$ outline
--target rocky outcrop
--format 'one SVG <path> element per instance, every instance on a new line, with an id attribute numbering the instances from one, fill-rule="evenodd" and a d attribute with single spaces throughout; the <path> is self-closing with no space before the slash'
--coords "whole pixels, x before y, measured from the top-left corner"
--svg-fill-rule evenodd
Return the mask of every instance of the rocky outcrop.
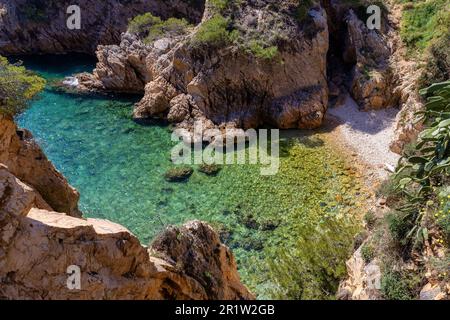
<path id="1" fill-rule="evenodd" d="M 120 34 L 126 30 L 129 19 L 145 12 L 152 12 L 157 15 L 166 18 L 174 16 L 179 17 L 185 17 L 194 23 L 200 21 L 203 12 L 204 4 L 203 0 L 190 1 L 186 0 L 154 0 L 150 1 L 142 0 L 123 1 L 119 0 L 100 1 L 92 0 L 83 0 L 74 2 L 69 0 L 57 1 L 23 0 L 0 0 L 0 54 L 6 55 L 10 54 L 49 53 L 62 53 L 73 52 L 94 53 L 98 45 L 120 43 Z M 67 12 L 67 8 L 75 3 L 81 10 L 81 30 L 70 30 L 67 26 L 67 19 L 71 16 Z"/>
<path id="2" fill-rule="evenodd" d="M 11 119 L 1 117 L 0 125 L 0 299 L 221 299 L 254 299 L 253 295 L 240 282 L 235 260 L 229 248 L 221 243 L 218 236 L 210 226 L 197 220 L 180 227 L 171 227 L 161 234 L 149 248 L 142 246 L 137 238 L 123 227 L 109 221 L 98 219 L 83 219 L 77 209 L 78 194 L 46 158 L 29 133 L 17 128 Z M 73 282 L 69 278 L 70 267 L 80 271 L 80 287 L 68 285 Z"/>
<path id="3" fill-rule="evenodd" d="M 353 97 L 361 109 L 366 110 L 378 109 L 397 106 L 398 101 L 398 92 L 394 90 L 396 82 L 394 78 L 390 61 L 390 57 L 392 53 L 387 41 L 382 33 L 376 30 L 369 30 L 364 22 L 360 20 L 351 9 L 345 18 L 348 36 L 345 51 L 343 55 L 344 61 L 354 65 L 352 72 L 352 81 L 350 91 Z"/>
<path id="4" fill-rule="evenodd" d="M 149 48 L 130 34 L 124 33 L 120 45 L 98 46 L 96 53 L 98 61 L 92 75 L 87 73 L 77 75 L 79 85 L 78 89 L 82 91 L 89 91 L 93 90 L 100 91 L 104 91 L 134 93 L 144 93 L 145 85 L 153 79 L 151 68 L 147 63 L 147 58 L 151 52 Z"/>
<path id="5" fill-rule="evenodd" d="M 24 129 L 18 129 L 12 120 L 4 116 L 0 115 L 0 163 L 6 165 L 11 173 L 36 190 L 54 210 L 67 213 L 74 216 L 80 216 L 81 214 L 78 209 L 79 194 L 55 168 L 35 142 L 30 132 Z"/>
<path id="6" fill-rule="evenodd" d="M 237 40 L 218 46 L 205 43 L 194 45 L 197 35 L 208 21 L 215 16 L 212 5 L 208 3 L 202 23 L 185 36 L 165 37 L 144 45 L 140 38 L 129 34 L 124 35 L 120 46 L 100 47 L 97 53 L 99 62 L 92 76 L 83 75 L 79 78 L 82 88 L 101 88 L 105 90 L 136 92 L 142 90 L 145 84 L 145 97 L 137 104 L 134 114 L 137 119 L 152 117 L 166 118 L 181 127 L 190 127 L 195 120 L 204 120 L 207 126 L 251 128 L 266 123 L 282 128 L 314 128 L 320 126 L 327 107 L 328 95 L 326 72 L 326 57 L 328 49 L 328 31 L 325 11 L 318 5 L 311 8 L 303 21 L 297 21 L 295 15 L 298 4 L 291 2 L 272 3 L 270 7 L 267 1 L 243 1 L 240 5 L 222 13 L 227 18 L 232 19 L 234 33 L 248 41 L 271 41 L 278 49 L 276 56 L 266 58 L 259 56 Z M 246 39 L 258 33 L 260 37 L 270 36 L 270 39 Z M 274 29 L 269 35 L 268 28 Z"/>
<path id="7" fill-rule="evenodd" d="M 348 278 L 340 284 L 337 294 L 337 298 L 340 300 L 376 300 L 381 299 L 381 271 L 380 267 L 376 261 L 373 261 L 366 265 L 361 253 L 362 246 L 359 249 L 355 251 L 351 258 L 346 262 Z"/>
<path id="8" fill-rule="evenodd" d="M 6 167 L 0 167 L 1 224 L 0 271 L 0 298 L 13 299 L 208 299 L 249 299 L 254 298 L 240 282 L 235 262 L 230 250 L 218 241 L 218 235 L 207 225 L 198 221 L 191 222 L 180 228 L 171 228 L 160 236 L 156 245 L 146 248 L 126 229 L 109 221 L 96 219 L 81 219 L 48 210 L 34 190 L 23 183 L 7 171 Z M 76 266 L 81 272 L 80 288 L 67 286 L 69 275 L 67 271 L 70 266 Z"/>

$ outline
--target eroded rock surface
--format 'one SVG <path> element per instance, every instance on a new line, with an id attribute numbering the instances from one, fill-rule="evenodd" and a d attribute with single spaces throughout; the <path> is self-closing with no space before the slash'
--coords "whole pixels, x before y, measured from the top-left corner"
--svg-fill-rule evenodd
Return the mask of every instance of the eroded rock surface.
<path id="1" fill-rule="evenodd" d="M 80 216 L 81 214 L 78 209 L 79 194 L 55 168 L 34 140 L 30 132 L 24 129 L 18 129 L 12 120 L 0 115 L 0 162 L 8 167 L 9 171 L 24 182 L 34 188 L 54 210 L 67 213 L 74 216 Z"/>
<path id="2" fill-rule="evenodd" d="M 396 81 L 393 76 L 390 61 L 391 51 L 383 34 L 376 30 L 369 30 L 364 22 L 360 20 L 351 9 L 345 18 L 348 34 L 346 52 L 344 52 L 344 58 L 349 63 L 354 63 L 354 67 L 352 71 L 352 82 L 350 92 L 360 108 L 365 110 L 378 109 L 389 107 L 396 106 L 398 101 L 398 93 L 394 90 Z"/>
<path id="3" fill-rule="evenodd" d="M 129 19 L 145 12 L 152 12 L 156 15 L 167 18 L 172 16 L 185 17 L 194 22 L 200 21 L 203 12 L 204 0 L 154 0 L 150 1 L 144 0 L 111 0 L 105 1 L 87 0 L 73 1 L 65 0 L 59 1 L 21 0 L 0 0 L 0 54 L 59 53 L 78 52 L 93 53 L 99 44 L 109 44 L 120 43 L 120 34 L 126 30 Z M 76 4 L 81 8 L 81 30 L 70 30 L 67 26 L 67 20 L 70 16 L 67 12 L 67 7 Z"/>
<path id="4" fill-rule="evenodd" d="M 264 123 L 274 125 L 280 128 L 314 128 L 320 126 L 327 107 L 328 93 L 326 74 L 326 57 L 328 50 L 328 31 L 326 13 L 319 5 L 312 7 L 303 22 L 296 21 L 295 15 L 298 4 L 291 1 L 267 4 L 271 1 L 242 1 L 241 6 L 232 8 L 234 28 L 244 37 L 252 37 L 251 33 L 266 31 L 272 28 L 278 50 L 278 55 L 269 59 L 259 57 L 237 43 L 218 46 L 192 44 L 202 25 L 198 26 L 183 36 L 161 38 L 146 45 L 135 35 L 123 34 L 121 46 L 103 46 L 98 49 L 99 62 L 92 76 L 83 75 L 79 77 L 81 87 L 117 91 L 145 91 L 145 96 L 137 105 L 133 116 L 138 119 L 153 117 L 165 118 L 181 127 L 190 127 L 195 120 L 204 120 L 207 125 L 247 128 L 256 127 Z M 214 16 L 211 6 L 208 2 L 202 23 L 206 23 Z"/>
<path id="5" fill-rule="evenodd" d="M 198 221 L 191 222 L 180 228 L 173 228 L 160 235 L 166 246 L 147 249 L 130 232 L 121 226 L 105 220 L 76 218 L 60 213 L 34 207 L 27 212 L 29 206 L 33 206 L 37 196 L 33 191 L 10 174 L 5 181 L 5 168 L 1 168 L 0 190 L 2 191 L 2 207 L 17 208 L 17 203 L 21 204 L 21 211 L 8 212 L 1 210 L 1 222 L 2 231 L 0 263 L 0 297 L 10 299 L 247 299 L 254 298 L 240 282 L 235 261 L 229 249 L 221 244 L 216 233 L 207 225 Z M 67 286 L 67 268 L 72 265 L 81 268 L 81 290 L 70 290 Z M 198 253 L 195 259 L 191 259 L 191 253 Z M 15 190 L 9 194 L 4 193 L 9 189 Z"/>
<path id="6" fill-rule="evenodd" d="M 341 300 L 376 300 L 381 299 L 381 269 L 377 261 L 373 261 L 367 264 L 364 260 L 361 253 L 362 246 L 359 249 L 355 251 L 348 261 L 346 262 L 348 277 L 346 280 L 341 283 L 336 297 Z"/>

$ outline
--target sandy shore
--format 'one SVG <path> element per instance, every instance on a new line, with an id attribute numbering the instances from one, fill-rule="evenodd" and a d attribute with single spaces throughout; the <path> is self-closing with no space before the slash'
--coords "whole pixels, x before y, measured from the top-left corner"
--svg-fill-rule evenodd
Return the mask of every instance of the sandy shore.
<path id="1" fill-rule="evenodd" d="M 365 163 L 378 179 L 384 180 L 396 166 L 400 156 L 390 150 L 389 146 L 394 137 L 395 121 L 398 109 L 393 108 L 382 110 L 365 112 L 359 111 L 357 105 L 352 98 L 348 97 L 342 105 L 329 109 L 327 115 L 326 122 L 332 127 L 333 137 L 346 148 L 352 151 L 352 155 L 357 157 L 361 161 Z"/>

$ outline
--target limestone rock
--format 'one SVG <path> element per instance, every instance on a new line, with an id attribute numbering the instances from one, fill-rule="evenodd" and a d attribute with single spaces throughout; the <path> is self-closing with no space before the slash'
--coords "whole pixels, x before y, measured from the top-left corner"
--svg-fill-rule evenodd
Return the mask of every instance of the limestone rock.
<path id="1" fill-rule="evenodd" d="M 441 300 L 445 298 L 446 296 L 445 292 L 443 292 L 438 284 L 434 285 L 430 283 L 429 283 L 423 287 L 420 293 L 420 300 Z"/>
<path id="2" fill-rule="evenodd" d="M 240 283 L 235 260 L 229 248 L 222 244 L 217 233 L 208 225 L 198 221 L 192 221 L 181 227 L 170 227 L 156 239 L 151 245 L 151 251 L 182 270 L 188 276 L 194 279 L 205 290 L 204 294 L 209 297 L 213 297 L 216 299 L 225 299 L 241 297 L 247 299 L 251 297 L 244 286 Z"/>
<path id="3" fill-rule="evenodd" d="M 355 64 L 353 71 L 352 83 L 350 92 L 359 105 L 362 110 L 380 109 L 397 105 L 399 97 L 397 92 L 394 89 L 396 81 L 395 81 L 389 59 L 391 51 L 381 33 L 375 30 L 369 30 L 366 26 L 356 15 L 351 9 L 346 18 L 348 34 L 346 51 L 343 59 Z"/>

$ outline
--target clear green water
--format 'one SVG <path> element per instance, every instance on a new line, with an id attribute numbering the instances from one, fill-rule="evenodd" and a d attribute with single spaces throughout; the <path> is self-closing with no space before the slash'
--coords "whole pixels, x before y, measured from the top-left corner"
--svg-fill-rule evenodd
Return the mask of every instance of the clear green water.
<path id="1" fill-rule="evenodd" d="M 352 196 L 340 197 L 355 189 L 355 181 L 348 173 L 343 162 L 332 149 L 317 136 L 301 136 L 296 132 L 283 132 L 281 168 L 278 175 L 271 177 L 260 176 L 258 166 L 246 165 L 227 166 L 215 177 L 210 177 L 196 171 L 187 183 L 170 183 L 165 181 L 163 176 L 167 169 L 172 167 L 170 160 L 171 139 L 169 127 L 160 125 L 145 126 L 134 123 L 131 118 L 132 106 L 137 98 L 99 97 L 78 96 L 60 93 L 48 86 L 39 99 L 33 102 L 30 108 L 18 118 L 19 125 L 31 131 L 55 165 L 81 193 L 80 208 L 86 216 L 110 219 L 126 226 L 146 244 L 168 224 L 181 224 L 189 220 L 198 219 L 208 221 L 221 231 L 222 239 L 232 248 L 237 260 L 243 280 L 253 291 L 263 296 L 262 289 L 265 285 L 264 266 L 276 258 L 277 250 L 287 250 L 294 245 L 304 225 L 317 222 L 327 215 L 333 215 L 351 210 L 353 203 Z M 94 61 L 79 56 L 26 58 L 25 65 L 40 74 L 51 82 L 73 73 L 92 70 Z"/>

